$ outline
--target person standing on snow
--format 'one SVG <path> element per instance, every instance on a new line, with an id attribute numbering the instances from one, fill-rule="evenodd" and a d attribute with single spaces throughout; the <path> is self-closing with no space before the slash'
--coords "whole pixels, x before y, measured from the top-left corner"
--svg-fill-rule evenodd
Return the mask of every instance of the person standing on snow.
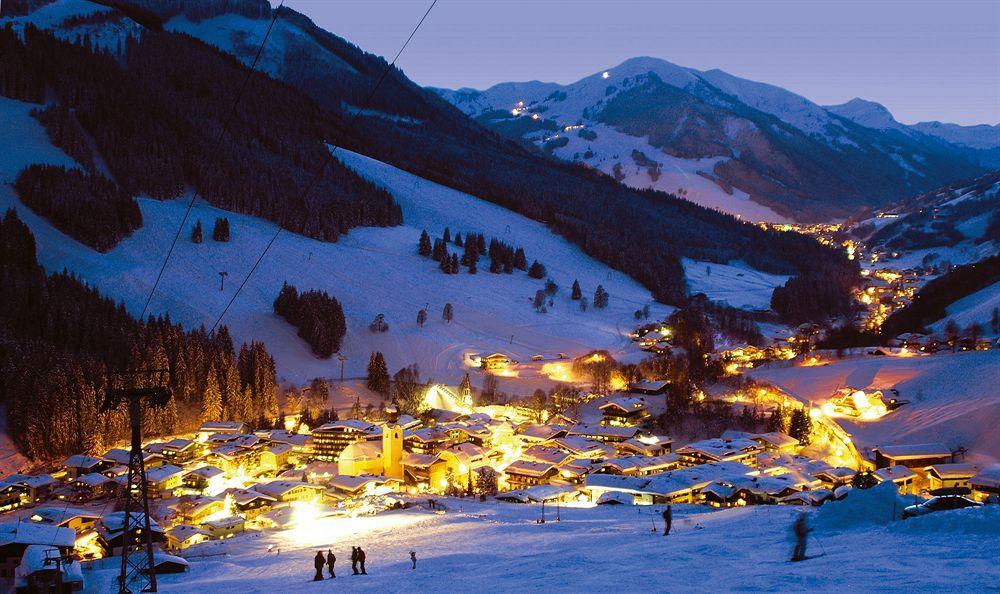
<path id="1" fill-rule="evenodd" d="M 664 536 L 668 535 L 670 531 L 672 522 L 672 511 L 671 506 L 669 503 L 664 510 L 662 514 L 663 519 L 665 523 Z"/>
<path id="2" fill-rule="evenodd" d="M 412 562 L 412 570 L 415 570 L 417 561 L 416 555 L 415 551 L 410 551 L 410 558 Z"/>
<path id="3" fill-rule="evenodd" d="M 322 551 L 318 551 L 314 559 L 314 567 L 316 571 L 313 581 L 320 581 L 324 580 L 322 571 L 325 564 L 325 559 Z"/>
<path id="4" fill-rule="evenodd" d="M 352 566 L 353 575 L 359 575 L 358 567 L 359 551 L 359 547 L 352 547 L 352 552 L 351 556 Z"/>
<path id="5" fill-rule="evenodd" d="M 800 561 L 806 559 L 807 534 L 812 531 L 807 522 L 806 513 L 801 512 L 793 525 L 793 532 L 796 539 L 796 544 L 791 561 Z"/>
<path id="6" fill-rule="evenodd" d="M 335 569 L 336 557 L 329 548 L 326 557 L 326 562 L 331 579 L 336 577 L 335 573 Z"/>
<path id="7" fill-rule="evenodd" d="M 357 548 L 358 554 L 358 561 L 360 565 L 361 575 L 368 575 L 365 568 L 365 564 L 366 554 L 360 546 Z"/>

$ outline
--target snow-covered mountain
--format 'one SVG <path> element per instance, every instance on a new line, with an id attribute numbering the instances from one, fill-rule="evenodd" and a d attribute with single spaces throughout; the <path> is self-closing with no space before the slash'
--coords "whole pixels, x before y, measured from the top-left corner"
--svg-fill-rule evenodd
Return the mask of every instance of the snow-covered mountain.
<path id="1" fill-rule="evenodd" d="M 828 109 L 780 87 L 743 79 L 718 70 L 700 71 L 641 56 L 568 85 L 545 83 L 502 83 L 484 91 L 435 89 L 441 96 L 482 123 L 509 136 L 526 139 L 555 156 L 599 169 L 633 187 L 666 190 L 701 204 L 757 220 L 816 220 L 848 215 L 860 206 L 877 206 L 942 185 L 960 177 L 970 177 L 983 172 L 992 148 L 1000 152 L 1000 141 L 991 143 L 987 133 L 976 136 L 978 146 L 958 141 L 959 131 L 939 135 L 897 123 L 884 107 L 860 100 Z"/>

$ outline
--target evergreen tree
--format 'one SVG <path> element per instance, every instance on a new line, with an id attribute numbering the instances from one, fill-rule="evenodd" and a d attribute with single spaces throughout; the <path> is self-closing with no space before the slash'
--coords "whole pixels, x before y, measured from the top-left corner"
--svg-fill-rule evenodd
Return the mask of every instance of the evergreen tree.
<path id="1" fill-rule="evenodd" d="M 789 424 L 789 435 L 798 440 L 800 444 L 805 445 L 809 444 L 812 427 L 812 422 L 808 412 L 801 408 L 797 408 L 792 414 Z"/>
<path id="2" fill-rule="evenodd" d="M 222 420 L 222 399 L 217 377 L 216 371 L 213 367 L 209 372 L 207 376 L 207 382 L 205 387 L 201 411 L 201 416 L 202 422 Z"/>
<path id="3" fill-rule="evenodd" d="M 452 254 L 451 257 L 449 270 L 451 274 L 457 274 L 459 271 L 459 265 L 458 258 L 457 254 Z"/>
<path id="4" fill-rule="evenodd" d="M 451 241 L 451 236 L 449 228 L 445 227 L 443 234 L 443 242 L 446 243 L 450 243 Z"/>
<path id="5" fill-rule="evenodd" d="M 527 270 L 527 266 L 525 253 L 522 248 L 518 247 L 515 252 L 514 257 L 513 263 L 513 267 L 522 270 Z"/>
<path id="6" fill-rule="evenodd" d="M 418 244 L 418 254 L 422 256 L 430 256 L 432 252 L 431 240 L 426 230 L 423 230 L 421 233 Z"/>
<path id="7" fill-rule="evenodd" d="M 423 308 L 418 311 L 417 318 L 417 323 L 419 327 L 423 327 L 426 322 L 427 318 L 427 310 Z"/>
<path id="8" fill-rule="evenodd" d="M 382 352 L 375 352 L 371 354 L 368 368 L 367 387 L 371 390 L 384 396 L 389 395 L 390 384 L 390 380 L 387 366 Z"/>
<path id="9" fill-rule="evenodd" d="M 459 232 L 455 234 L 454 240 L 454 244 L 459 247 L 463 247 L 464 243 L 460 232 Z"/>
<path id="10" fill-rule="evenodd" d="M 554 281 L 550 278 L 546 280 L 545 287 L 545 293 L 550 296 L 554 295 L 558 291 L 558 287 Z"/>
<path id="11" fill-rule="evenodd" d="M 217 218 L 216 219 L 213 229 L 213 240 L 219 242 L 226 242 L 230 241 L 230 225 L 227 217 Z"/>
<path id="12" fill-rule="evenodd" d="M 582 292 L 578 280 L 574 280 L 571 290 L 571 300 L 580 300 L 582 296 Z"/>
<path id="13" fill-rule="evenodd" d="M 446 323 L 450 323 L 453 318 L 453 308 L 451 302 L 445 304 L 443 311 L 442 318 Z"/>
<path id="14" fill-rule="evenodd" d="M 597 290 L 596 288 L 593 303 L 594 307 L 601 309 L 606 308 L 608 304 L 609 300 L 609 294 L 605 290 L 602 285 L 598 285 Z"/>
<path id="15" fill-rule="evenodd" d="M 541 312 L 544 307 L 545 301 L 545 293 L 541 290 L 537 290 L 534 297 L 533 302 L 533 306 L 537 311 Z"/>
<path id="16" fill-rule="evenodd" d="M 788 430 L 786 425 L 782 407 L 779 404 L 771 413 L 768 419 L 766 427 L 767 432 L 776 432 L 787 433 Z"/>
<path id="17" fill-rule="evenodd" d="M 532 264 L 528 271 L 528 275 L 533 278 L 537 279 L 541 279 L 545 277 L 546 272 L 545 267 L 536 260 Z"/>
<path id="18" fill-rule="evenodd" d="M 471 259 L 468 265 L 468 270 L 469 274 L 476 274 L 477 272 L 477 262 L 475 259 Z"/>
<path id="19" fill-rule="evenodd" d="M 203 241 L 203 233 L 202 224 L 200 220 L 198 220 L 195 225 L 193 229 L 191 239 L 193 243 L 197 244 L 201 244 Z"/>

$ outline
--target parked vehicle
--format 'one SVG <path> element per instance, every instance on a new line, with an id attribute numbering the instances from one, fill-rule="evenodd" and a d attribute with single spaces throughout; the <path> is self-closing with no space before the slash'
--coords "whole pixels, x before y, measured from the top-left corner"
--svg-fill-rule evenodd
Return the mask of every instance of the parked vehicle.
<path id="1" fill-rule="evenodd" d="M 973 507 L 979 507 L 983 504 L 962 496 L 954 495 L 947 495 L 945 496 L 936 496 L 923 503 L 909 506 L 904 509 L 902 517 L 905 518 L 920 516 L 935 512 Z"/>

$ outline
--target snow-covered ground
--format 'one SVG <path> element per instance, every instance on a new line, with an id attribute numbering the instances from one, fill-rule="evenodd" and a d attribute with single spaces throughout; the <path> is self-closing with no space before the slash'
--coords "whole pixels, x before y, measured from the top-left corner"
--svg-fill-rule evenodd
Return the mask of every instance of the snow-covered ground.
<path id="1" fill-rule="evenodd" d="M 516 591 L 521 592 L 605 592 L 807 591 L 812 592 L 921 591 L 992 592 L 999 586 L 994 546 L 1000 531 L 1000 507 L 953 511 L 889 524 L 866 517 L 850 517 L 837 507 L 850 499 L 808 512 L 817 525 L 807 552 L 821 556 L 799 563 L 788 563 L 791 547 L 789 529 L 799 509 L 785 506 L 735 508 L 719 511 L 693 506 L 674 506 L 674 528 L 668 537 L 650 530 L 655 525 L 662 530 L 661 507 L 605 506 L 587 509 L 561 507 L 559 523 L 552 505 L 546 506 L 547 523 L 538 525 L 540 506 L 446 499 L 449 511 L 439 515 L 416 509 L 385 513 L 373 517 L 320 519 L 305 528 L 205 543 L 186 550 L 191 566 L 189 573 L 157 576 L 160 592 L 272 593 L 277 591 L 442 592 Z M 329 549 L 338 556 L 336 580 L 312 583 L 315 551 Z M 111 568 L 86 572 L 88 593 L 111 591 L 117 570 Z M 357 544 L 366 550 L 368 576 L 350 575 L 349 548 Z M 417 552 L 417 570 L 411 570 L 409 551 Z"/>
<path id="2" fill-rule="evenodd" d="M 41 106 L 0 96 L 0 120 L 4 123 L 0 127 L 0 146 L 4 147 L 0 161 L 0 184 L 13 183 L 20 171 L 31 164 L 49 164 L 75 168 L 76 162 L 52 145 L 43 126 L 30 115 L 31 110 Z"/>
<path id="3" fill-rule="evenodd" d="M 910 402 L 878 420 L 871 421 L 837 420 L 861 447 L 907 443 L 939 442 L 953 448 L 963 446 L 970 449 L 970 460 L 995 461 L 1000 460 L 1000 404 L 1000 352 L 939 353 L 929 356 L 871 356 L 834 361 L 826 365 L 807 367 L 764 368 L 753 373 L 754 378 L 771 382 L 799 399 L 817 404 L 832 396 L 837 388 L 849 386 L 855 388 L 886 391 L 894 386 L 899 392 L 899 397 Z"/>
<path id="4" fill-rule="evenodd" d="M 727 265 L 692 260 L 685 257 L 682 261 L 690 292 L 694 294 L 701 292 L 709 296 L 713 300 L 725 302 L 734 307 L 761 310 L 769 309 L 773 290 L 788 281 L 788 276 L 770 274 L 758 271 L 740 261 L 734 261 Z"/>

